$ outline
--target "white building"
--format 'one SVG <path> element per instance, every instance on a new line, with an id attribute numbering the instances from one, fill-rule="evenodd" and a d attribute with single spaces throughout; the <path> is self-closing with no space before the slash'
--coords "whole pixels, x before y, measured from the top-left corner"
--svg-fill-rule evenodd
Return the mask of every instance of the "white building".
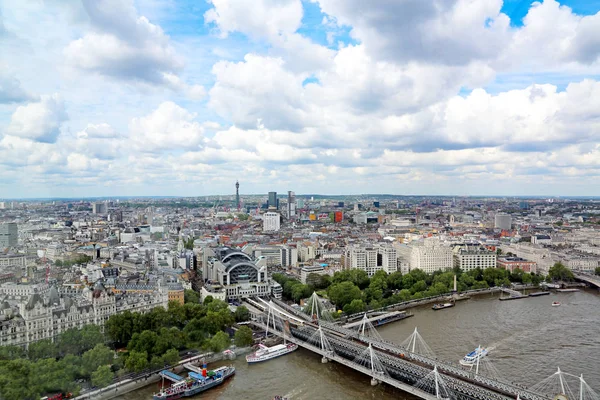
<path id="1" fill-rule="evenodd" d="M 398 262 L 397 259 L 397 249 L 389 245 L 379 245 L 371 247 L 356 245 L 353 246 L 347 247 L 343 255 L 343 267 L 346 269 L 360 269 L 365 271 L 370 276 L 374 275 L 377 271 L 382 270 L 389 274 L 397 271 Z"/>
<path id="2" fill-rule="evenodd" d="M 267 261 L 267 265 L 271 266 L 294 267 L 298 267 L 298 252 L 297 248 L 284 245 L 273 245 L 271 246 L 259 246 L 248 248 L 249 249 L 244 248 L 244 252 L 251 254 L 254 258 L 265 257 Z"/>
<path id="3" fill-rule="evenodd" d="M 328 271 L 323 267 L 319 265 L 311 265 L 307 266 L 303 266 L 301 269 L 301 282 L 305 285 L 307 281 L 307 277 L 311 274 L 323 275 L 327 275 Z"/>
<path id="4" fill-rule="evenodd" d="M 409 245 L 399 244 L 397 247 L 399 256 L 401 260 L 409 265 L 409 270 L 419 269 L 427 273 L 432 273 L 439 270 L 445 270 L 453 268 L 453 253 L 451 248 L 435 242 L 426 242 L 428 243 Z"/>
<path id="5" fill-rule="evenodd" d="M 93 214 L 106 214 L 107 212 L 107 207 L 106 203 L 101 202 L 97 202 L 92 204 L 92 210 Z"/>
<path id="6" fill-rule="evenodd" d="M 511 216 L 509 214 L 503 213 L 499 213 L 495 215 L 495 227 L 496 229 L 507 230 L 511 230 L 512 220 Z"/>
<path id="7" fill-rule="evenodd" d="M 454 266 L 459 268 L 465 272 L 477 269 L 496 268 L 496 253 L 491 251 L 480 245 L 461 245 L 454 248 Z"/>
<path id="8" fill-rule="evenodd" d="M 280 216 L 278 213 L 274 212 L 266 212 L 263 216 L 263 231 L 268 232 L 276 232 L 280 230 Z"/>

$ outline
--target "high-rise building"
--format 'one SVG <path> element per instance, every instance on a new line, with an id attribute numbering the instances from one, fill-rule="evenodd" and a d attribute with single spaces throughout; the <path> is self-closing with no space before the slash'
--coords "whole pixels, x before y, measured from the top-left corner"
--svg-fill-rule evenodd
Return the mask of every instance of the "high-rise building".
<path id="1" fill-rule="evenodd" d="M 280 230 L 280 217 L 279 213 L 273 212 L 268 212 L 263 215 L 263 231 L 267 232 L 268 231 L 275 231 L 275 232 Z"/>
<path id="2" fill-rule="evenodd" d="M 269 192 L 268 195 L 268 207 L 273 207 L 277 209 L 278 207 L 277 196 L 277 192 Z"/>
<path id="3" fill-rule="evenodd" d="M 288 205 L 287 203 L 288 218 L 294 218 L 296 214 L 296 202 L 295 193 L 292 191 L 288 191 Z"/>
<path id="4" fill-rule="evenodd" d="M 97 202 L 92 204 L 92 210 L 93 214 L 106 214 L 107 212 L 107 207 L 106 203 L 101 202 Z"/>
<path id="5" fill-rule="evenodd" d="M 503 230 L 510 230 L 512 221 L 510 215 L 505 213 L 497 213 L 495 217 L 495 228 Z"/>
<path id="6" fill-rule="evenodd" d="M 18 227 L 16 223 L 13 222 L 9 223 L 0 224 L 0 250 L 11 247 L 17 246 L 18 242 Z"/>
<path id="7" fill-rule="evenodd" d="M 239 193 L 239 181 L 236 181 L 235 188 L 236 186 L 236 207 L 239 211 L 241 208 Z"/>

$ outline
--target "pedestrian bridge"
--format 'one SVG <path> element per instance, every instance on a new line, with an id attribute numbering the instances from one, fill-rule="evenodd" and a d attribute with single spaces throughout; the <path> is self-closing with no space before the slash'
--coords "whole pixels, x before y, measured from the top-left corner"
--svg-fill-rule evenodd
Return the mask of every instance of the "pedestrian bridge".
<path id="1" fill-rule="evenodd" d="M 255 299 L 252 304 L 259 305 L 265 313 L 253 318 L 251 323 L 269 335 L 274 335 L 282 338 L 321 356 L 323 362 L 337 362 L 369 376 L 372 384 L 385 383 L 426 400 L 441 399 L 470 400 L 506 400 L 510 399 L 531 400 L 550 400 L 560 393 L 569 399 L 590 400 L 600 400 L 600 398 L 582 378 L 559 371 L 535 386 L 528 388 L 499 378 L 487 376 L 480 369 L 479 363 L 469 371 L 457 365 L 442 361 L 435 358 L 416 330 L 402 345 L 383 340 L 365 316 L 363 324 L 354 329 L 345 328 L 327 320 L 327 313 L 320 308 L 317 296 L 313 295 L 306 308 L 307 313 L 297 310 L 276 299 L 269 301 Z M 576 394 L 570 391 L 568 381 L 573 385 L 574 379 L 579 390 Z"/>

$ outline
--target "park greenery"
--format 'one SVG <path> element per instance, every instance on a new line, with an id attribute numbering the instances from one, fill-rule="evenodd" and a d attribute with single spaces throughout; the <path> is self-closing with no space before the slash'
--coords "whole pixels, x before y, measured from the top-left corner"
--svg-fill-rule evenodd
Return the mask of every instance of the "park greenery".
<path id="1" fill-rule="evenodd" d="M 44 394 L 59 392 L 77 394 L 82 389 L 77 382 L 83 380 L 96 387 L 104 387 L 112 383 L 115 377 L 128 373 L 159 369 L 180 362 L 180 352 L 193 349 L 218 352 L 231 346 L 231 338 L 226 332 L 236 321 L 241 322 L 250 319 L 249 311 L 241 305 L 233 314 L 225 302 L 208 297 L 202 304 L 196 292 L 185 291 L 185 305 L 170 301 L 168 309 L 158 307 L 146 313 L 126 312 L 112 316 L 107 320 L 103 334 L 98 325 L 88 325 L 80 329 L 70 329 L 57 336 L 54 341 L 43 340 L 32 343 L 27 350 L 14 346 L 0 346 L 0 399 L 6 400 L 21 399 L 38 399 Z M 253 344 L 252 331 L 244 326 L 234 334 L 234 343 L 238 346 L 247 346 Z"/>
<path id="2" fill-rule="evenodd" d="M 595 273 L 596 275 L 600 275 L 600 267 L 596 267 L 595 269 Z"/>
<path id="3" fill-rule="evenodd" d="M 85 264 L 89 262 L 93 259 L 92 257 L 84 254 L 76 254 L 75 256 L 68 258 L 64 260 L 57 260 L 53 263 L 57 266 L 61 266 L 68 267 L 75 265 L 81 264 Z"/>
<path id="4" fill-rule="evenodd" d="M 347 314 L 351 314 L 364 311 L 368 309 L 374 309 L 406 301 L 449 293 L 453 288 L 454 275 L 457 275 L 457 289 L 461 292 L 466 290 L 481 289 L 496 286 L 508 286 L 512 283 L 537 285 L 544 280 L 541 275 L 526 273 L 519 269 L 515 269 L 512 273 L 506 270 L 498 268 L 489 268 L 484 270 L 480 269 L 464 272 L 459 269 L 440 271 L 429 274 L 417 269 L 413 270 L 406 274 L 399 272 L 388 274 L 384 271 L 378 271 L 370 278 L 364 270 L 355 269 L 339 271 L 332 276 L 315 274 L 308 274 L 306 284 L 282 274 L 273 274 L 273 279 L 282 285 L 284 298 L 297 302 L 308 297 L 315 291 L 327 298 L 340 310 Z M 570 276 L 559 267 L 552 267 L 556 269 L 550 279 L 563 280 L 569 280 Z"/>

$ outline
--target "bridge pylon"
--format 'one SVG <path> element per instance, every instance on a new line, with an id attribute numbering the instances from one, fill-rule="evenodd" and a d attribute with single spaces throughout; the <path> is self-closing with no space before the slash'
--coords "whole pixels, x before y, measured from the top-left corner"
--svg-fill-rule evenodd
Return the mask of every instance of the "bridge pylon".
<path id="1" fill-rule="evenodd" d="M 404 348 L 411 353 L 423 355 L 432 358 L 436 357 L 434 353 L 419 333 L 416 326 L 414 332 L 405 340 L 399 345 Z"/>
<path id="2" fill-rule="evenodd" d="M 422 390 L 433 394 L 437 399 L 441 400 L 445 400 L 452 399 L 455 397 L 446 384 L 442 376 L 438 371 L 437 366 L 434 366 L 433 371 L 428 374 L 416 383 L 414 386 Z"/>

